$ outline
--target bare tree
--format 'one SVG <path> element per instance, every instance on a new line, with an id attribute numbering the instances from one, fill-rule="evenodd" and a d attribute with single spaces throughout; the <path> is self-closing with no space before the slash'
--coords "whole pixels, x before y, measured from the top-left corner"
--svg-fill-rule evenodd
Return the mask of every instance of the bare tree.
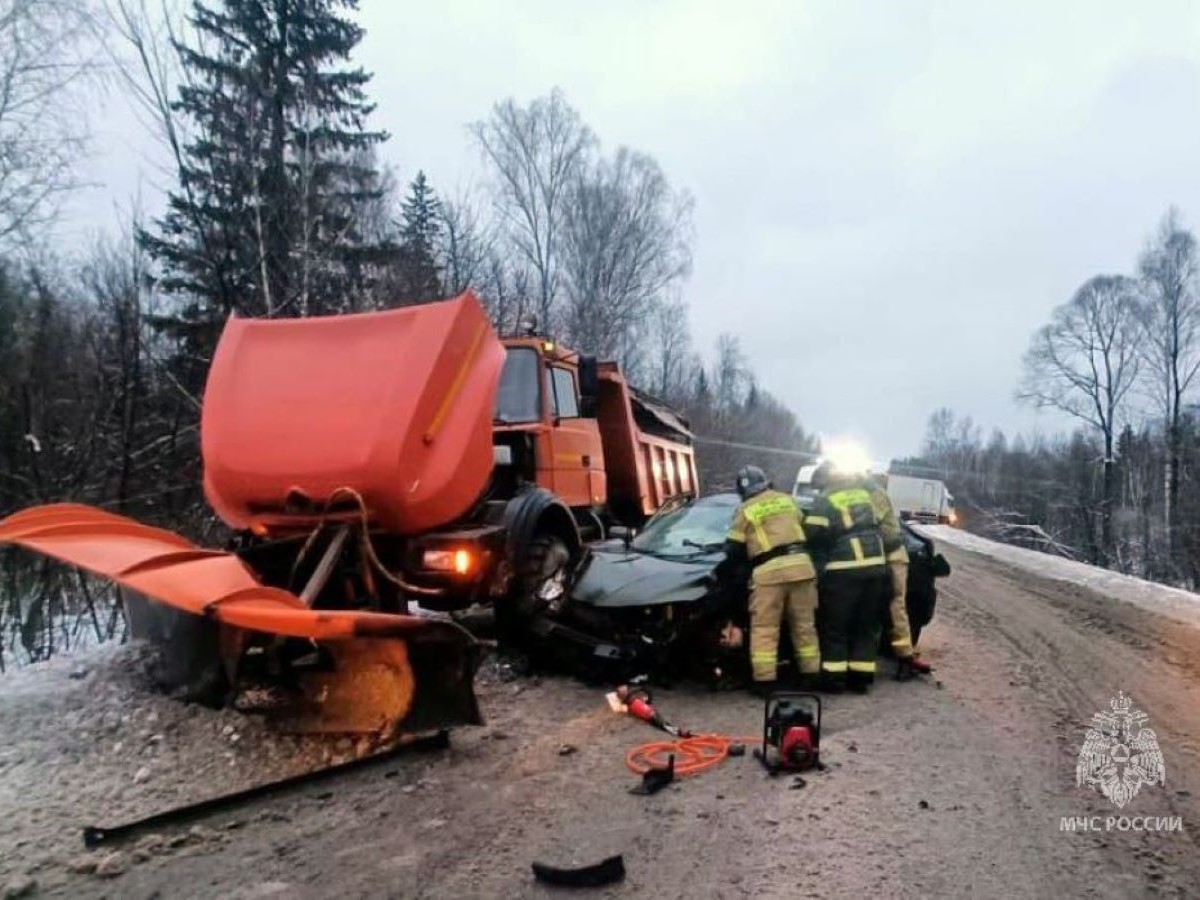
<path id="1" fill-rule="evenodd" d="M 1150 376 L 1151 388 L 1163 416 L 1166 451 L 1164 463 L 1164 518 L 1169 553 L 1173 559 L 1177 546 L 1175 531 L 1178 516 L 1182 439 L 1181 428 L 1185 398 L 1200 368 L 1200 308 L 1196 297 L 1197 247 L 1195 236 L 1182 225 L 1178 211 L 1172 207 L 1162 218 L 1157 232 L 1139 259 L 1139 272 L 1143 289 L 1145 340 L 1143 344 L 1144 364 Z"/>
<path id="2" fill-rule="evenodd" d="M 686 390 L 689 376 L 696 366 L 691 346 L 691 338 L 686 305 L 679 300 L 656 304 L 651 321 L 655 338 L 657 357 L 657 369 L 654 388 L 664 399 L 675 400 L 682 397 Z"/>
<path id="3" fill-rule="evenodd" d="M 724 333 L 718 336 L 716 344 L 716 358 L 713 365 L 712 382 L 717 425 L 726 422 L 739 407 L 746 391 L 753 382 L 753 377 L 739 340 L 734 334 Z"/>
<path id="4" fill-rule="evenodd" d="M 522 265 L 516 265 L 494 247 L 490 247 L 482 264 L 477 286 L 481 289 L 481 298 L 495 327 L 503 334 L 516 333 L 529 309 L 532 290 L 530 269 Z"/>
<path id="5" fill-rule="evenodd" d="M 658 298 L 690 272 L 691 197 L 674 193 L 657 163 L 646 155 L 619 148 L 614 158 L 579 167 L 572 183 L 563 225 L 562 262 L 566 302 L 564 329 L 576 345 L 610 358 L 624 345 L 641 343 L 629 333 L 643 325 Z"/>
<path id="6" fill-rule="evenodd" d="M 1136 283 L 1126 276 L 1095 276 L 1081 287 L 1070 301 L 1053 311 L 1050 323 L 1035 333 L 1024 359 L 1025 377 L 1017 397 L 1036 406 L 1057 409 L 1081 420 L 1097 430 L 1102 437 L 1104 483 L 1101 516 L 1100 564 L 1107 565 L 1113 546 L 1112 513 L 1118 487 L 1114 462 L 1114 445 L 1125 401 L 1137 378 L 1142 330 Z"/>
<path id="7" fill-rule="evenodd" d="M 527 107 L 521 107 L 511 98 L 495 105 L 490 119 L 472 124 L 471 131 L 495 174 L 495 206 L 513 247 L 535 274 L 537 290 L 537 312 L 545 328 L 552 325 L 558 291 L 560 239 L 559 230 L 563 219 L 568 191 L 578 170 L 596 139 L 557 88 L 549 96 L 536 99 Z"/>
<path id="8" fill-rule="evenodd" d="M 480 221 L 478 212 L 468 195 L 461 195 L 455 199 L 442 201 L 439 208 L 439 245 L 437 249 L 437 261 L 443 277 L 445 292 L 454 297 L 470 287 L 482 287 L 486 276 L 494 238 Z"/>
<path id="9" fill-rule="evenodd" d="M 27 242 L 35 230 L 55 219 L 62 196 L 78 186 L 76 165 L 88 146 L 87 109 L 83 90 L 91 77 L 99 71 L 100 47 L 97 25 L 90 3 L 79 0 L 0 0 L 0 247 Z"/>
<path id="10" fill-rule="evenodd" d="M 955 416 L 952 410 L 946 407 L 940 407 L 928 418 L 922 450 L 923 456 L 930 460 L 936 460 L 943 468 L 943 478 L 948 479 L 954 443 Z"/>

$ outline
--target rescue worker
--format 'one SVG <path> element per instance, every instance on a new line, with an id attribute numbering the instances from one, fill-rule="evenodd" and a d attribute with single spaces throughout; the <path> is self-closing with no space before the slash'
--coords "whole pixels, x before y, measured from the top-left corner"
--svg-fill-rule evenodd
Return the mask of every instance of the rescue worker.
<path id="1" fill-rule="evenodd" d="M 820 491 L 804 521 L 805 533 L 817 561 L 820 578 L 820 634 L 823 686 L 834 693 L 846 688 L 865 694 L 874 680 L 883 609 L 887 601 L 887 568 L 884 544 L 871 493 L 861 476 L 838 471 L 827 461 L 814 473 L 813 484 Z"/>
<path id="2" fill-rule="evenodd" d="M 889 596 L 890 643 L 897 660 L 896 680 L 910 681 L 918 674 L 928 674 L 932 671 L 928 664 L 920 660 L 913 645 L 906 605 L 906 594 L 909 559 L 904 541 L 903 530 L 886 490 L 879 479 L 870 479 L 871 498 L 879 522 L 889 573 L 887 589 Z"/>
<path id="3" fill-rule="evenodd" d="M 731 558 L 746 557 L 751 568 L 750 629 L 750 655 L 755 694 L 769 695 L 776 683 L 781 622 L 786 614 L 802 682 L 815 681 L 820 669 L 820 653 L 815 620 L 818 595 L 813 564 L 806 548 L 802 513 L 791 495 L 775 490 L 762 469 L 749 464 L 737 473 L 737 490 L 743 501 L 736 513 L 728 535 L 727 552 Z"/>

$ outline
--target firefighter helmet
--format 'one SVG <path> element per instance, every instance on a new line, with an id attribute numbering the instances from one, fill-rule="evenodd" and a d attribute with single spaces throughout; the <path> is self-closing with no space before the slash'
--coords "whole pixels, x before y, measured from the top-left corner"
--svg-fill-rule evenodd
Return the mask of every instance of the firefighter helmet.
<path id="1" fill-rule="evenodd" d="M 754 496 L 770 488 L 771 483 L 766 474 L 760 467 L 752 465 L 742 466 L 737 475 L 737 492 L 744 499 Z"/>

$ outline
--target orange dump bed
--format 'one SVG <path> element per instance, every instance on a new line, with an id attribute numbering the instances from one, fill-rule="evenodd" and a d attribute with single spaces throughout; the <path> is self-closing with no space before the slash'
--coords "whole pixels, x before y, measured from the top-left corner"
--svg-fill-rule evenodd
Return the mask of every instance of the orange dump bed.
<path id="1" fill-rule="evenodd" d="M 504 351 L 477 299 L 469 292 L 453 300 L 383 312 L 320 318 L 263 320 L 233 318 L 227 324 L 213 360 L 204 397 L 202 440 L 206 494 L 212 507 L 230 526 L 281 525 L 319 513 L 331 499 L 351 497 L 346 487 L 363 497 L 374 521 L 392 533 L 413 534 L 444 524 L 464 514 L 485 489 L 493 465 L 492 416 Z"/>
<path id="2" fill-rule="evenodd" d="M 638 521 L 652 514 L 670 497 L 687 493 L 698 494 L 699 489 L 691 431 L 685 420 L 663 404 L 631 388 L 613 363 L 602 363 L 600 367 L 598 410 L 605 462 L 610 506 L 619 517 L 629 521 Z"/>

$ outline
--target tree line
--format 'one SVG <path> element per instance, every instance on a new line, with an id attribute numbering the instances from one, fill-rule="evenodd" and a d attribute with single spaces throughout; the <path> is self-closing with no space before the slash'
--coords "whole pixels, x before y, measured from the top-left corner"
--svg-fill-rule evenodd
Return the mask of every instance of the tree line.
<path id="1" fill-rule="evenodd" d="M 1101 274 L 1086 280 L 1032 337 L 1023 361 L 1024 374 L 1015 396 L 1032 407 L 1052 409 L 1079 422 L 1076 431 L 1059 437 L 1009 440 L 998 430 L 986 440 L 972 420 L 942 408 L 931 416 L 921 456 L 898 463 L 914 473 L 942 473 L 979 528 L 1128 573 L 1194 588 L 1200 585 L 1200 409 L 1196 404 L 1197 374 L 1200 368 L 1200 267 L 1195 234 L 1186 227 L 1178 210 L 1171 208 L 1164 215 L 1128 273 Z"/>
<path id="2" fill-rule="evenodd" d="M 707 487 L 727 485 L 742 455 L 733 442 L 811 449 L 813 443 L 788 410 L 758 383 L 735 336 L 723 335 L 708 358 L 692 346 L 684 288 L 692 266 L 692 201 L 648 154 L 624 147 L 609 151 L 558 89 L 527 103 L 503 99 L 466 129 L 485 172 L 479 188 L 448 197 L 420 170 L 402 185 L 385 157 L 395 140 L 375 124 L 370 75 L 353 61 L 364 30 L 355 22 L 357 0 L 194 0 L 178 18 L 138 1 L 11 0 L 0 14 L 0 79 L 9 86 L 0 99 L 0 515 L 37 503 L 67 500 L 100 505 L 213 543 L 223 536 L 202 500 L 198 421 L 207 367 L 227 316 L 294 317 L 377 310 L 449 297 L 474 288 L 503 335 L 536 318 L 538 328 L 585 352 L 619 361 L 632 382 L 684 410 L 705 442 L 697 447 Z M 77 173 L 90 148 L 87 111 L 104 90 L 134 98 L 144 130 L 163 158 L 164 202 L 109 225 L 93 246 L 72 255 L 52 252 L 60 202 L 81 187 Z M 0 657 L 42 658 L 68 644 L 120 635 L 113 599 L 70 573 L 7 551 L 0 554 Z M 784 457 L 775 477 L 787 481 L 795 463 Z"/>

